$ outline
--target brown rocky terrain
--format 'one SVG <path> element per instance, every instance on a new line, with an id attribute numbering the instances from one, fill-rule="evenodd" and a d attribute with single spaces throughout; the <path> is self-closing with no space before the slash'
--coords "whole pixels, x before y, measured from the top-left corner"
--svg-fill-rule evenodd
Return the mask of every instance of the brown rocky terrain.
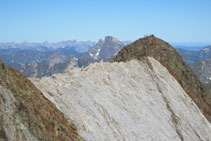
<path id="1" fill-rule="evenodd" d="M 127 46 L 122 49 L 114 59 L 114 61 L 119 62 L 123 61 L 124 62 L 134 59 L 142 60 L 144 56 L 149 56 L 154 58 L 159 61 L 162 65 L 166 67 L 170 73 L 174 76 L 179 83 L 186 92 L 193 100 L 198 106 L 202 112 L 209 121 L 211 121 L 211 94 L 208 92 L 189 66 L 170 44 L 162 40 L 157 38 L 153 35 L 143 38 L 142 38 Z"/>
<path id="2" fill-rule="evenodd" d="M 65 140 L 84 140 L 80 138 L 74 125 L 56 108 L 54 104 L 53 104 L 47 99 L 43 95 L 26 77 L 19 72 L 13 69 L 9 68 L 0 60 L 0 140 L 14 140 L 18 141 L 27 140 L 38 140 L 51 141 L 56 140 L 54 141 L 60 140 L 58 141 Z"/>

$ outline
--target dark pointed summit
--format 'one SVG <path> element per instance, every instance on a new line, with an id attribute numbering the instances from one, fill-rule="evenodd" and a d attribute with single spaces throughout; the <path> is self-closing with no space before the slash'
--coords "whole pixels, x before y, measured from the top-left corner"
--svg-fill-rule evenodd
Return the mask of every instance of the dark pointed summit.
<path id="1" fill-rule="evenodd" d="M 136 59 L 140 60 L 145 57 L 149 56 L 154 58 L 159 61 L 162 65 L 166 67 L 171 74 L 173 75 L 183 88 L 186 92 L 193 100 L 198 106 L 202 112 L 207 118 L 210 122 L 211 120 L 211 94 L 207 91 L 203 85 L 198 79 L 197 77 L 189 66 L 170 44 L 158 38 L 157 38 L 153 35 L 152 35 L 140 39 L 127 46 L 122 49 L 114 59 L 114 61 L 119 62 L 123 61 L 124 62 L 134 59 Z"/>

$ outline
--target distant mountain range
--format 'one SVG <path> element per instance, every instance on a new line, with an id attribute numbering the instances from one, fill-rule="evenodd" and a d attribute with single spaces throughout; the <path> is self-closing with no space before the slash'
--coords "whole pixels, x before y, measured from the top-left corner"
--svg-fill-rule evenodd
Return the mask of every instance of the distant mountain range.
<path id="1" fill-rule="evenodd" d="M 37 77 L 39 78 L 45 76 L 50 76 L 56 73 L 62 73 L 67 71 L 74 66 L 75 67 L 85 67 L 91 63 L 103 61 L 111 61 L 114 56 L 126 45 L 130 43 L 130 41 L 126 41 L 122 42 L 111 36 L 107 36 L 104 41 L 100 39 L 98 43 L 88 41 L 82 42 L 77 42 L 76 40 L 53 43 L 43 42 L 45 43 L 31 43 L 25 42 L 17 44 L 18 43 L 0 43 L 0 58 L 10 67 L 14 68 L 18 70 L 28 77 Z"/>
<path id="2" fill-rule="evenodd" d="M 18 44 L 14 43 L 0 43 L 0 59 L 2 59 L 8 66 L 16 69 L 23 73 L 28 77 L 38 77 L 49 76 L 55 73 L 62 73 L 68 65 L 70 61 L 73 57 L 79 57 L 84 53 L 82 52 L 86 52 L 96 43 L 87 41 L 88 42 L 67 41 L 65 42 L 51 43 L 47 43 L 47 42 L 39 44 L 40 43 L 28 43 L 26 42 Z"/>
<path id="3" fill-rule="evenodd" d="M 82 53 L 76 51 L 74 47 L 68 47 L 70 46 L 62 48 L 55 49 L 53 50 L 43 46 L 41 51 L 40 47 L 37 51 L 35 48 L 29 49 L 16 48 L 0 49 L 0 59 L 2 59 L 8 66 L 16 69 L 23 73 L 28 77 L 39 77 L 53 75 L 51 74 L 62 72 L 62 67 L 63 69 L 64 64 L 68 64 L 72 57 L 79 57 Z"/>
<path id="4" fill-rule="evenodd" d="M 40 47 L 45 47 L 47 49 L 54 49 L 68 47 L 66 46 L 72 47 L 76 47 L 77 51 L 80 52 L 85 52 L 91 47 L 95 44 L 96 44 L 95 42 L 87 41 L 79 41 L 79 42 L 75 40 L 67 40 L 69 41 L 64 41 L 53 43 L 49 43 L 46 41 L 42 43 L 27 43 L 29 42 L 17 43 L 12 42 L 6 43 L 0 43 L 0 49 L 6 49 L 10 48 L 9 49 L 13 48 L 28 49 L 33 50 L 31 49 L 39 50 Z"/>

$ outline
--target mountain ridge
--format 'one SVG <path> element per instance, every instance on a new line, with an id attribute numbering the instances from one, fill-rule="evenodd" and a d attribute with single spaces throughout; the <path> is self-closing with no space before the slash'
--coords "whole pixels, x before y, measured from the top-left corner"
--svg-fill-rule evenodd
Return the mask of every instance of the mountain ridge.
<path id="1" fill-rule="evenodd" d="M 144 38 L 140 38 L 140 39 L 125 47 L 124 47 L 114 59 L 114 61 L 119 62 L 123 61 L 124 62 L 134 59 L 138 59 L 139 60 L 145 56 L 149 56 L 154 58 L 159 61 L 162 65 L 166 67 L 169 71 L 177 80 L 186 92 L 200 108 L 202 112 L 209 121 L 211 121 L 211 93 L 208 92 L 201 82 L 200 82 L 195 74 L 189 66 L 177 52 L 170 44 L 162 40 L 157 38 L 153 35 Z"/>

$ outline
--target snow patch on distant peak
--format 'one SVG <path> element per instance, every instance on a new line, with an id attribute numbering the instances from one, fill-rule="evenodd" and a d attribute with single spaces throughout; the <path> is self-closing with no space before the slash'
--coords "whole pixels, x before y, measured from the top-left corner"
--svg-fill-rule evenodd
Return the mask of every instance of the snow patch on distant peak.
<path id="1" fill-rule="evenodd" d="M 98 59 L 99 54 L 101 50 L 100 47 L 97 51 L 97 52 L 94 57 L 94 59 Z"/>
<path id="2" fill-rule="evenodd" d="M 208 52 L 210 49 L 211 48 L 204 48 L 203 51 Z"/>
<path id="3" fill-rule="evenodd" d="M 93 56 L 93 54 L 89 52 L 89 54 L 92 58 Z"/>

